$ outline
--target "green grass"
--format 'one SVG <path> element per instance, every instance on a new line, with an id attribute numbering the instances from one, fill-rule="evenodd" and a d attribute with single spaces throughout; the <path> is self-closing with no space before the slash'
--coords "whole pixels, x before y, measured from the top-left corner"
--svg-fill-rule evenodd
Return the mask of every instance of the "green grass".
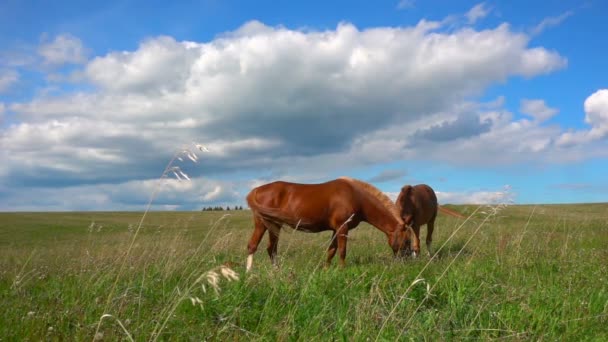
<path id="1" fill-rule="evenodd" d="M 245 274 L 246 245 L 252 231 L 250 212 L 150 212 L 127 257 L 125 256 L 142 213 L 0 213 L 0 340 L 93 340 L 99 324 L 97 340 L 129 339 L 118 320 L 134 340 L 283 340 L 464 340 L 474 339 L 608 341 L 608 204 L 550 206 L 511 206 L 490 217 L 479 212 L 466 222 L 426 268 L 429 257 L 395 261 L 383 233 L 367 224 L 360 225 L 349 237 L 346 269 L 334 267 L 322 269 L 330 233 L 310 234 L 283 230 L 279 244 L 280 269 L 271 267 L 266 251 L 266 236 L 255 257 L 253 273 Z M 226 264 L 240 274 L 240 281 L 220 280 L 218 295 L 206 280 L 195 282 L 199 276 Z M 438 249 L 464 221 L 440 215 L 435 231 L 434 246 Z M 469 214 L 477 208 L 472 206 L 454 206 L 455 210 Z M 425 279 L 412 286 L 417 277 Z M 100 322 L 102 315 L 111 314 Z"/>

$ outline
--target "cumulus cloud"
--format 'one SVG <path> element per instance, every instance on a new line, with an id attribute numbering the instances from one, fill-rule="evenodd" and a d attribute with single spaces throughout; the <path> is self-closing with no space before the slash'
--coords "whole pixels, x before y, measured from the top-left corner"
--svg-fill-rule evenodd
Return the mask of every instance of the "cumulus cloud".
<path id="1" fill-rule="evenodd" d="M 430 127 L 421 129 L 415 132 L 412 140 L 416 142 L 423 141 L 449 141 L 457 139 L 477 136 L 490 130 L 491 126 L 491 121 L 488 119 L 483 120 L 477 115 L 473 113 L 465 113 L 460 115 L 459 115 L 454 119 L 449 119 L 433 125 Z"/>
<path id="2" fill-rule="evenodd" d="M 520 112 L 533 117 L 536 121 L 541 122 L 545 121 L 557 114 L 560 111 L 556 109 L 548 107 L 544 101 L 539 99 L 522 99 L 520 103 Z"/>
<path id="3" fill-rule="evenodd" d="M 203 142 L 210 150 L 199 164 L 187 171 L 194 179 L 233 172 L 265 173 L 280 172 L 293 178 L 320 179 L 350 167 L 360 167 L 374 163 L 421 157 L 485 165 L 515 158 L 532 158 L 550 148 L 560 128 L 542 126 L 527 120 L 515 121 L 498 100 L 495 104 L 477 104 L 464 100 L 479 95 L 488 87 L 514 76 L 530 77 L 551 72 L 566 66 L 566 59 L 556 52 L 540 47 L 529 48 L 529 37 L 504 24 L 485 30 L 466 28 L 443 30 L 442 23 L 423 21 L 414 26 L 359 29 L 352 24 L 342 23 L 331 31 L 303 31 L 252 22 L 207 42 L 180 42 L 171 37 L 149 38 L 132 51 L 116 51 L 94 58 L 83 66 L 81 81 L 94 86 L 94 91 L 38 96 L 29 101 L 8 105 L 20 123 L 1 128 L 0 137 L 5 162 L 0 167 L 0 178 L 27 186 L 69 186 L 79 190 L 84 186 L 107 186 L 154 178 L 181 143 Z M 55 63 L 76 63 L 81 53 L 61 53 L 62 49 L 50 50 L 58 52 L 46 58 Z M 235 194 L 225 188 L 210 187 L 200 201 L 230 198 Z"/>
<path id="4" fill-rule="evenodd" d="M 584 103 L 584 107 L 586 114 L 584 121 L 593 127 L 591 133 L 593 136 L 604 137 L 608 131 L 608 89 L 600 89 L 586 99 Z"/>
<path id="5" fill-rule="evenodd" d="M 51 41 L 43 41 L 38 48 L 38 53 L 43 59 L 44 64 L 51 65 L 78 64 L 86 62 L 87 58 L 87 51 L 80 40 L 75 36 L 68 34 L 62 34 L 57 36 Z"/>
<path id="6" fill-rule="evenodd" d="M 513 202 L 514 196 L 510 189 L 510 186 L 505 186 L 502 190 L 494 191 L 479 191 L 457 192 L 450 192 L 436 191 L 439 204 L 486 204 L 490 205 L 503 204 L 509 204 Z"/>
<path id="7" fill-rule="evenodd" d="M 0 69 L 0 93 L 1 93 L 6 91 L 19 80 L 19 75 L 17 71 L 8 69 L 4 70 Z"/>
<path id="8" fill-rule="evenodd" d="M 535 123 L 525 120 L 512 121 L 512 113 L 504 111 L 485 113 L 480 117 L 487 122 L 491 122 L 491 128 L 482 134 L 459 140 L 451 141 L 450 146 L 435 146 L 428 144 L 422 147 L 428 153 L 439 159 L 462 165 L 469 164 L 480 164 L 480 159 L 485 159 L 485 165 L 504 165 L 524 162 L 532 160 L 541 153 L 546 152 L 551 147 L 552 139 L 560 130 L 556 127 L 540 127 Z"/>
<path id="9" fill-rule="evenodd" d="M 85 74 L 91 82 L 109 91 L 142 93 L 157 92 L 183 92 L 191 75 L 191 69 L 203 52 L 198 44 L 185 42 L 178 42 L 170 37 L 163 36 L 144 41 L 136 51 L 113 52 L 105 56 L 93 59 L 86 67 Z"/>
<path id="10" fill-rule="evenodd" d="M 560 136 L 557 142 L 559 146 L 568 146 L 586 143 L 605 138 L 608 134 L 608 89 L 600 89 L 588 97 L 584 102 L 585 118 L 585 122 L 591 126 L 591 129 L 587 130 L 571 131 L 564 133 Z"/>

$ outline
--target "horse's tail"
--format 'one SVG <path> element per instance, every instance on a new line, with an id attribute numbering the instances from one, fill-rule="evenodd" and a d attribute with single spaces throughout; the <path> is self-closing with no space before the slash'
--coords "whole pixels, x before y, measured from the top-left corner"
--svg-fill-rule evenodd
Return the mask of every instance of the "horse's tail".
<path id="1" fill-rule="evenodd" d="M 461 214 L 457 212 L 446 208 L 441 206 L 438 206 L 439 211 L 445 214 L 459 218 L 467 218 Z"/>
<path id="2" fill-rule="evenodd" d="M 246 198 L 247 202 L 253 213 L 268 221 L 276 223 L 280 225 L 287 224 L 292 226 L 301 225 L 305 223 L 291 216 L 286 214 L 280 210 L 276 208 L 272 208 L 264 206 L 258 203 L 256 199 L 256 195 L 257 187 L 248 194 Z"/>

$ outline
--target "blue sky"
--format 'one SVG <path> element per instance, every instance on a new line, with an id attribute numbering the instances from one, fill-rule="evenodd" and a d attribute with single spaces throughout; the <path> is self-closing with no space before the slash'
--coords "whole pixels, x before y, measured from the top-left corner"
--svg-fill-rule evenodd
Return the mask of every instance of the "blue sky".
<path id="1" fill-rule="evenodd" d="M 196 209 L 206 205 L 244 204 L 244 195 L 254 186 L 279 179 L 301 182 L 320 182 L 344 175 L 368 180 L 392 196 L 407 183 L 428 183 L 438 192 L 441 203 L 497 202 L 542 203 L 604 202 L 608 181 L 602 172 L 608 167 L 608 70 L 605 66 L 608 4 L 604 1 L 529 2 L 525 1 L 341 1 L 327 2 L 259 1 L 182 1 L 169 4 L 160 1 L 42 2 L 8 0 L 0 5 L 0 210 L 137 210 L 143 207 L 175 150 L 196 153 L 196 164 L 184 155 L 174 164 L 191 179 L 178 181 L 170 171 L 156 202 L 155 209 Z M 200 142 L 209 152 L 196 148 Z"/>

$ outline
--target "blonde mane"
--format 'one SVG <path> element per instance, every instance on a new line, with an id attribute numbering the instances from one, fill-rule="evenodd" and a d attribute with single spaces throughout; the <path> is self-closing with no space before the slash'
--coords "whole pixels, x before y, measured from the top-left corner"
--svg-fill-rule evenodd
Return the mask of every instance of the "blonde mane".
<path id="1" fill-rule="evenodd" d="M 394 219 L 403 224 L 403 221 L 400 215 L 399 210 L 389 197 L 377 188 L 370 184 L 357 179 L 352 178 L 348 177 L 341 177 L 339 178 L 349 182 L 365 192 L 375 198 L 390 212 Z"/>

